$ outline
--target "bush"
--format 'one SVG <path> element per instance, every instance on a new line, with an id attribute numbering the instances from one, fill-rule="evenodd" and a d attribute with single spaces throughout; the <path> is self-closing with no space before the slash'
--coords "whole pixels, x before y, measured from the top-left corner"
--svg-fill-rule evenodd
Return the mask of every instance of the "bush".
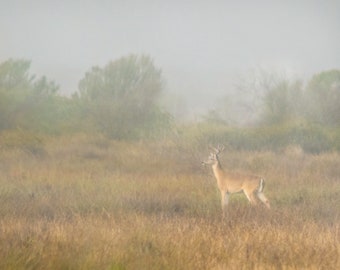
<path id="1" fill-rule="evenodd" d="M 261 128 L 257 128 L 251 131 L 249 135 L 253 138 L 253 143 L 252 148 L 257 149 L 280 150 L 285 148 L 290 145 L 300 145 L 305 152 L 316 153 L 329 150 L 331 147 L 331 141 L 328 135 L 320 127 L 309 124 L 293 123 L 283 123 L 285 124 L 269 126 Z"/>
<path id="2" fill-rule="evenodd" d="M 210 145 L 225 144 L 232 148 L 239 150 L 265 150 L 280 151 L 291 145 L 299 145 L 305 152 L 316 153 L 331 150 L 336 148 L 336 141 L 340 142 L 340 136 L 336 136 L 336 132 L 332 133 L 328 130 L 326 130 L 319 126 L 306 123 L 299 123 L 289 122 L 284 124 L 260 127 L 244 128 L 233 128 L 226 125 L 219 124 L 201 123 L 189 126 L 183 127 L 180 134 L 185 142 L 195 147 L 202 145 Z"/>

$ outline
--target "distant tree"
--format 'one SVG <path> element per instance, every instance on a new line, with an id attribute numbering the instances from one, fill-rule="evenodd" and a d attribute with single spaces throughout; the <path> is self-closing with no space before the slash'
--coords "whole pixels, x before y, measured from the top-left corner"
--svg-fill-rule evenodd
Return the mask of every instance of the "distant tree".
<path id="1" fill-rule="evenodd" d="M 227 124 L 225 120 L 221 117 L 220 113 L 216 110 L 209 110 L 206 114 L 202 116 L 202 120 L 205 122 L 215 124 L 225 125 Z"/>
<path id="2" fill-rule="evenodd" d="M 90 72 L 86 73 L 84 78 L 79 82 L 80 97 L 90 100 L 107 99 L 115 100 L 120 99 L 134 100 L 136 106 L 142 107 L 153 104 L 155 103 L 156 99 L 162 90 L 162 85 L 161 70 L 155 67 L 151 58 L 147 56 L 130 55 L 108 63 L 104 68 L 93 67 Z"/>
<path id="3" fill-rule="evenodd" d="M 289 76 L 284 72 L 275 72 L 262 69 L 255 69 L 246 76 L 239 79 L 235 86 L 235 92 L 232 98 L 231 106 L 232 110 L 229 113 L 235 118 L 233 114 L 240 119 L 238 123 L 252 124 L 256 123 L 265 125 L 280 124 L 301 117 L 301 105 L 303 102 L 303 86 L 301 81 L 289 79 Z"/>
<path id="4" fill-rule="evenodd" d="M 334 126 L 340 126 L 340 70 L 328 70 L 330 71 L 325 71 L 318 74 L 314 75 L 308 84 L 306 90 L 306 98 L 308 102 L 308 116 L 310 121 L 317 122 L 323 124 Z"/>
<path id="5" fill-rule="evenodd" d="M 291 82 L 285 72 L 276 72 L 258 68 L 249 71 L 246 75 L 240 76 L 234 84 L 233 91 L 230 91 L 229 95 L 224 98 L 219 100 L 218 110 L 223 119 L 228 123 L 246 126 L 257 124 L 271 124 L 287 120 L 295 114 L 296 103 L 301 101 L 302 89 L 302 84 L 298 81 Z"/>
<path id="6" fill-rule="evenodd" d="M 161 70 L 155 67 L 151 58 L 147 56 L 130 55 L 108 63 L 104 68 L 96 67 L 92 68 L 79 83 L 79 98 L 82 102 L 86 120 L 90 119 L 93 124 L 99 131 L 104 132 L 114 138 L 131 138 L 140 136 L 159 128 L 164 124 L 169 123 L 169 116 L 161 111 L 158 105 L 158 98 L 162 90 L 163 86 L 161 74 Z"/>
<path id="7" fill-rule="evenodd" d="M 266 91 L 263 98 L 263 114 L 262 118 L 265 123 L 270 124 L 277 124 L 286 122 L 292 120 L 298 119 L 302 117 L 301 110 L 301 105 L 303 102 L 303 93 L 302 84 L 299 80 L 292 83 L 287 80 L 283 80 L 276 83 L 276 85 Z"/>
<path id="8" fill-rule="evenodd" d="M 0 64 L 0 130 L 17 128 L 44 131 L 55 131 L 59 126 L 56 124 L 61 122 L 63 112 L 61 108 L 67 103 L 66 99 L 57 95 L 58 87 L 54 82 L 48 81 L 46 77 L 37 78 L 29 73 L 30 65 L 30 61 L 24 60 L 16 60 L 10 59 Z"/>
<path id="9" fill-rule="evenodd" d="M 29 76 L 30 61 L 24 60 L 16 60 L 10 59 L 0 64 L 0 90 L 12 91 L 16 89 L 28 89 L 35 77 L 30 75 Z"/>

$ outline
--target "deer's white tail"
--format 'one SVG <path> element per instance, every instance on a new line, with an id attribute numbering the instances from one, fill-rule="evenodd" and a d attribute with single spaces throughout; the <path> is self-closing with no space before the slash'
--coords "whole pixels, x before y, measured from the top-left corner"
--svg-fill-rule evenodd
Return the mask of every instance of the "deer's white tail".
<path id="1" fill-rule="evenodd" d="M 262 193 L 265 185 L 265 182 L 263 178 L 261 178 L 260 183 L 258 190 L 258 193 Z"/>

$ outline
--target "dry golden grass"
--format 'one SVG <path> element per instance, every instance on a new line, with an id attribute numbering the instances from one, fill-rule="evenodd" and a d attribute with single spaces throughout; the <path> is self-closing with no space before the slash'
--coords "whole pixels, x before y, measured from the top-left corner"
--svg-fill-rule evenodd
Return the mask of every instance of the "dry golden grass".
<path id="1" fill-rule="evenodd" d="M 300 151 L 264 152 L 225 152 L 221 159 L 226 168 L 264 175 L 267 179 L 266 194 L 271 201 L 272 210 L 250 207 L 243 195 L 232 196 L 227 218 L 222 219 L 217 188 L 210 169 L 200 167 L 200 160 L 206 157 L 207 148 L 195 148 L 171 141 L 130 143 L 110 141 L 102 137 L 72 136 L 45 140 L 43 155 L 34 156 L 19 149 L 3 149 L 0 153 L 0 269 L 340 269 L 340 156 L 337 152 L 310 156 Z"/>

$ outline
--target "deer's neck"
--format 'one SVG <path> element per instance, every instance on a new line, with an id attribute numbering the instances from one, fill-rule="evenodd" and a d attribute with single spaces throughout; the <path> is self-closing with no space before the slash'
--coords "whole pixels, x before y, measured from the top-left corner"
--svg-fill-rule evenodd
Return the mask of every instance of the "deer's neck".
<path id="1" fill-rule="evenodd" d="M 212 166 L 213 171 L 214 175 L 218 182 L 222 179 L 223 179 L 224 175 L 224 170 L 223 170 L 221 165 L 219 161 L 217 163 Z"/>

